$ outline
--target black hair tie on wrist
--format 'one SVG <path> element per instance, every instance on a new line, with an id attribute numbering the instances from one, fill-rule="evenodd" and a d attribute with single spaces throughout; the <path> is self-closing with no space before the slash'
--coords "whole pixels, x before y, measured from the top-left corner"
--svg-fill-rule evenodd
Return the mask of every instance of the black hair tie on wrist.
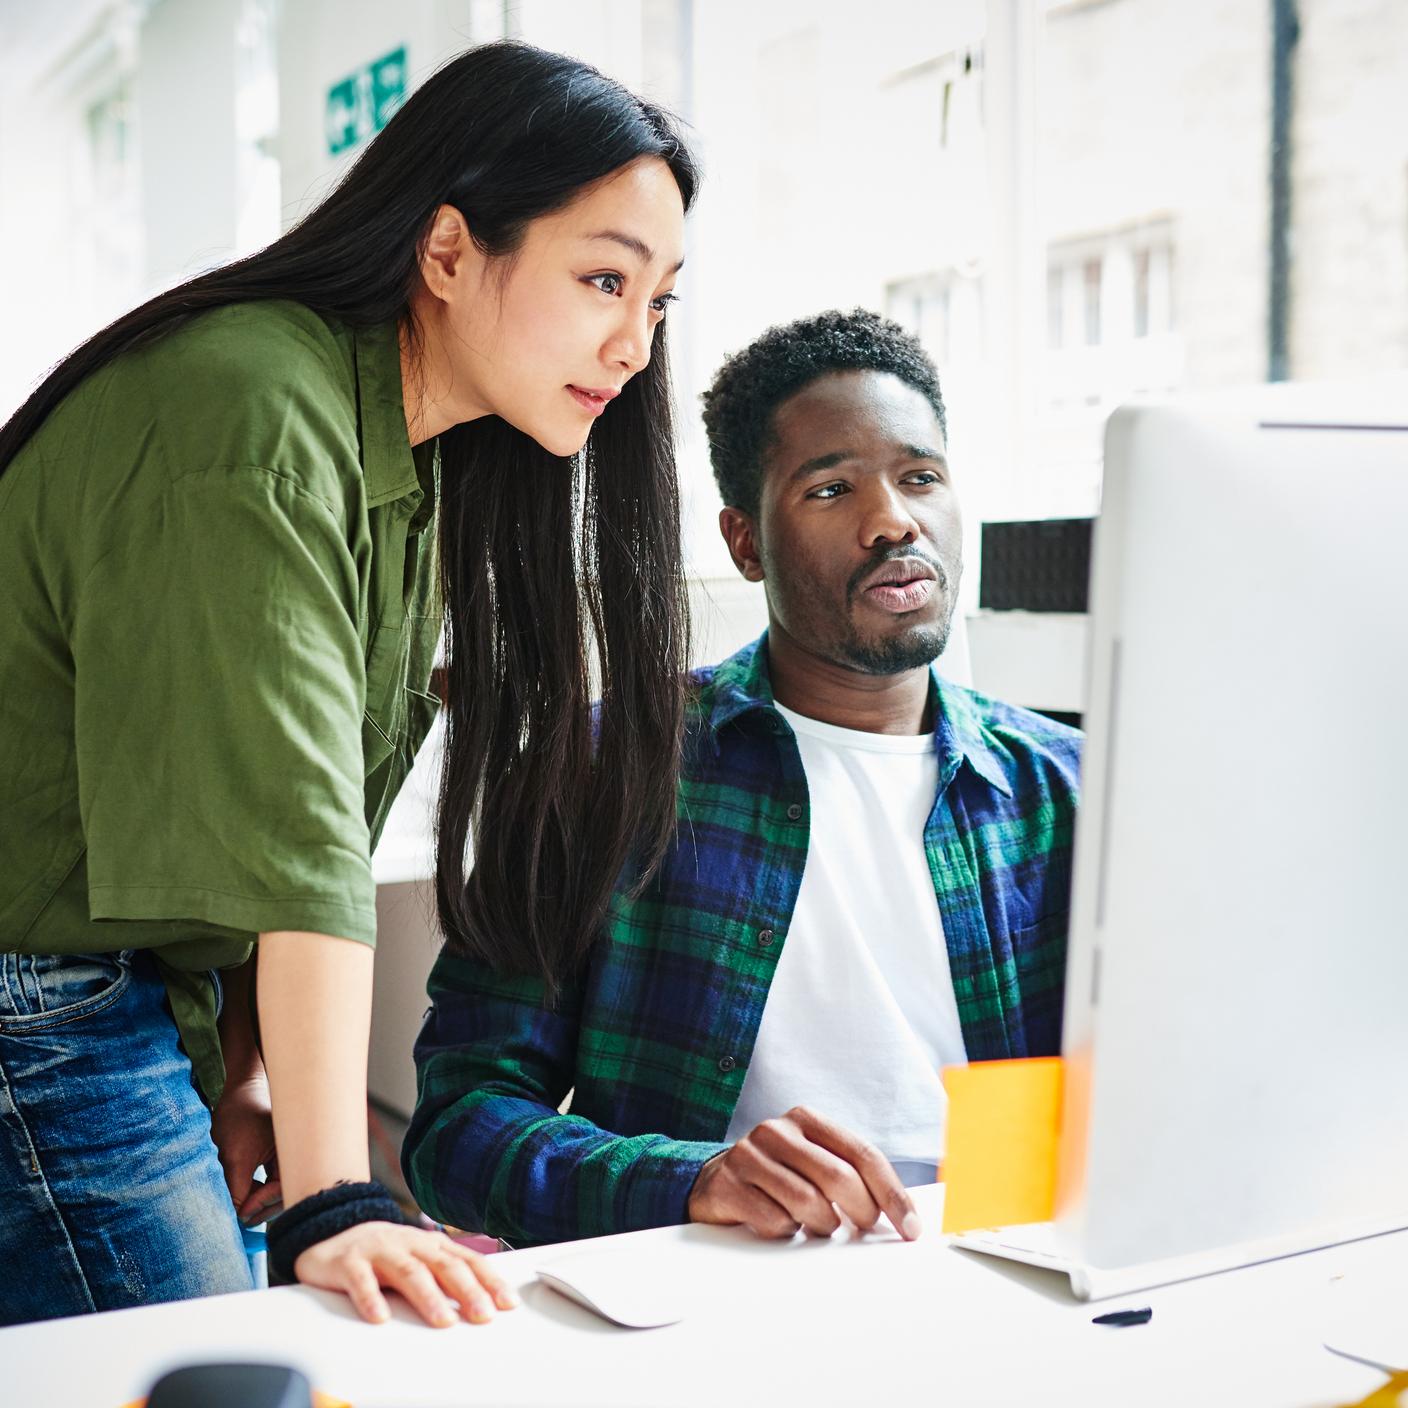
<path id="1" fill-rule="evenodd" d="M 312 1195 L 289 1207 L 270 1223 L 267 1230 L 268 1264 L 271 1282 L 285 1284 L 295 1282 L 294 1266 L 300 1255 L 311 1246 L 353 1226 L 370 1221 L 385 1221 L 407 1226 L 409 1221 L 385 1187 L 377 1181 L 356 1183 L 342 1182 Z"/>

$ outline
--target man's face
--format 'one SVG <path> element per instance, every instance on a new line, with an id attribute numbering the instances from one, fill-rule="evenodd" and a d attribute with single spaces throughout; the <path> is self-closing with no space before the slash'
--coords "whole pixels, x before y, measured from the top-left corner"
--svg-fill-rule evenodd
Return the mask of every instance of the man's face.
<path id="1" fill-rule="evenodd" d="M 897 674 L 930 663 L 946 645 L 962 567 L 962 525 L 937 414 L 922 394 L 894 375 L 867 370 L 825 374 L 779 405 L 773 416 L 773 435 L 765 450 L 761 499 L 754 531 L 757 560 L 755 574 L 765 582 L 771 618 L 803 649 L 844 668 L 871 675 Z"/>

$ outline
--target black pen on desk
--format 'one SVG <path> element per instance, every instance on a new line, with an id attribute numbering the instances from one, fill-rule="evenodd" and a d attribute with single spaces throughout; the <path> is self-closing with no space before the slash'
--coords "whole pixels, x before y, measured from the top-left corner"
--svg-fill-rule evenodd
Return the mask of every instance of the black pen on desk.
<path id="1" fill-rule="evenodd" d="M 1109 1312 L 1093 1317 L 1092 1324 L 1124 1327 L 1148 1323 L 1152 1319 L 1153 1309 L 1148 1306 Z"/>

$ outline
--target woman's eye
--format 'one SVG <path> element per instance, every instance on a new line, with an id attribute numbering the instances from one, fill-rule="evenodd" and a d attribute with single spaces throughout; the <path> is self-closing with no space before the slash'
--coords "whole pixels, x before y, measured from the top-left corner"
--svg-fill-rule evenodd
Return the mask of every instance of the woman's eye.
<path id="1" fill-rule="evenodd" d="M 678 296 L 671 291 L 651 300 L 651 309 L 663 315 L 671 304 L 678 302 Z"/>
<path id="2" fill-rule="evenodd" d="M 622 290 L 624 283 L 623 277 L 618 274 L 609 272 L 588 276 L 586 281 L 592 284 L 604 293 L 614 296 L 618 295 Z"/>

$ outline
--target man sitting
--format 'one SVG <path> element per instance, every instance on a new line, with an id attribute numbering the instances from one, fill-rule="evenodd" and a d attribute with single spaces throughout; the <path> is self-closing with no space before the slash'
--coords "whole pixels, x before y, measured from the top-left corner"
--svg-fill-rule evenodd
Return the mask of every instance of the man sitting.
<path id="1" fill-rule="evenodd" d="M 431 1215 L 523 1245 L 692 1221 L 745 1224 L 764 1236 L 834 1232 L 841 1213 L 866 1228 L 883 1212 L 906 1237 L 920 1229 L 904 1185 L 933 1180 L 943 1152 L 943 1064 L 1058 1052 L 1080 734 L 943 680 L 929 668 L 946 644 L 962 566 L 961 516 L 946 455 L 945 412 L 933 366 L 915 339 L 873 313 L 829 313 L 770 331 L 724 364 L 705 400 L 705 422 L 722 499 L 721 528 L 740 573 L 765 585 L 770 627 L 759 641 L 694 677 L 675 842 L 647 886 L 635 897 L 622 887 L 592 957 L 549 1006 L 540 980 L 502 974 L 443 952 L 429 980 L 432 1007 L 416 1047 L 421 1095 L 402 1156 L 412 1191 Z"/>

